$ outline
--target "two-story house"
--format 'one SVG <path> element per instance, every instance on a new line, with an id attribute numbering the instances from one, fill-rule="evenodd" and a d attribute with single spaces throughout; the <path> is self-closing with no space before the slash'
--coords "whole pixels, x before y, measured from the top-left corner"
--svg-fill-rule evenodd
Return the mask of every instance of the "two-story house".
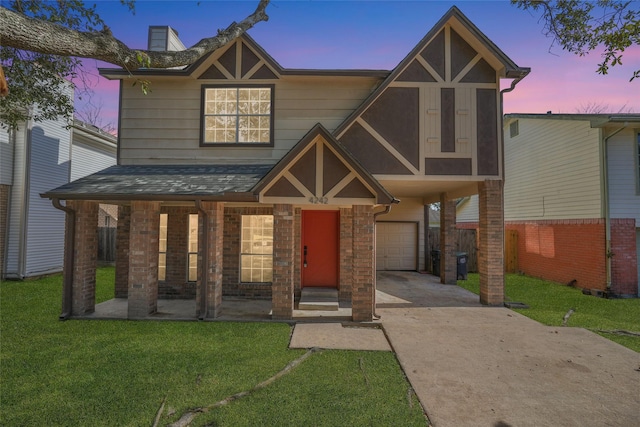
<path id="1" fill-rule="evenodd" d="M 517 233 L 517 268 L 526 274 L 599 292 L 607 291 L 614 296 L 635 296 L 639 295 L 640 246 L 640 114 L 550 114 L 507 114 L 504 123 L 505 145 L 505 228 Z M 477 202 L 473 197 L 461 203 L 458 218 L 460 227 L 475 227 L 478 210 Z"/>
<path id="2" fill-rule="evenodd" d="M 102 77 L 120 80 L 118 165 L 43 194 L 67 212 L 68 246 L 63 317 L 79 317 L 94 310 L 95 264 L 93 254 L 97 203 L 105 200 L 119 205 L 116 296 L 128 299 L 128 318 L 145 318 L 156 311 L 158 297 L 194 298 L 194 318 L 216 318 L 224 306 L 223 295 L 270 298 L 273 319 L 292 319 L 299 292 L 316 287 L 337 289 L 342 300 L 350 303 L 354 321 L 370 321 L 374 315 L 376 262 L 386 269 L 424 269 L 425 205 L 437 201 L 441 202 L 442 256 L 441 281 L 456 282 L 455 227 L 455 199 L 477 193 L 480 198 L 480 260 L 481 302 L 491 305 L 503 304 L 503 195 L 502 102 L 501 79 L 512 79 L 511 90 L 530 70 L 516 65 L 455 7 L 449 10 L 392 71 L 284 69 L 247 34 L 184 69 L 127 71 L 120 69 L 101 69 Z M 135 78 L 150 80 L 153 90 L 147 96 L 131 85 Z"/>

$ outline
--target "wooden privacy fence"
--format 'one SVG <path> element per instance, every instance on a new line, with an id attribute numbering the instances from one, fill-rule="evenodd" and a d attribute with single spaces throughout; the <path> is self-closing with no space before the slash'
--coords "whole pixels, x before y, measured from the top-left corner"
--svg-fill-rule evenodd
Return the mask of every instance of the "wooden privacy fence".
<path id="1" fill-rule="evenodd" d="M 98 261 L 103 262 L 108 262 L 110 263 L 115 262 L 116 244 L 116 228 L 112 227 L 98 227 Z"/>
<path id="2" fill-rule="evenodd" d="M 477 234 L 475 229 L 457 229 L 457 252 L 466 252 L 468 256 L 467 266 L 468 272 L 478 272 L 477 251 Z M 517 230 L 505 230 L 505 253 L 504 257 L 505 271 L 509 273 L 516 273 L 518 269 L 518 235 Z M 429 253 L 427 254 L 428 266 L 431 266 L 431 250 L 440 250 L 440 229 L 431 227 L 428 232 L 428 247 Z"/>
<path id="3" fill-rule="evenodd" d="M 456 252 L 467 252 L 467 272 L 478 272 L 477 253 L 477 243 L 476 230 L 470 229 L 457 229 L 457 241 Z M 440 228 L 429 228 L 428 237 L 428 247 L 429 253 L 427 254 L 428 264 L 431 267 L 431 250 L 440 250 Z M 434 271 L 431 268 L 430 271 Z"/>

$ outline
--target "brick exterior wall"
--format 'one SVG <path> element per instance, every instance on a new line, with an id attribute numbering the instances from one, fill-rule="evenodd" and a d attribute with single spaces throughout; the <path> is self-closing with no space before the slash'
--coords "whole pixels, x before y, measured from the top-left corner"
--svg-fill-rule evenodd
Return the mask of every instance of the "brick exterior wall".
<path id="1" fill-rule="evenodd" d="M 115 273 L 115 298 L 128 298 L 129 265 L 129 235 L 131 216 L 131 207 L 122 205 L 118 207 L 118 222 L 116 234 L 116 250 Z"/>
<path id="2" fill-rule="evenodd" d="M 503 181 L 493 180 L 487 180 L 479 184 L 479 240 L 478 263 L 480 278 L 480 300 L 482 304 L 491 305 L 502 305 L 504 301 L 504 242 Z"/>
<path id="3" fill-rule="evenodd" d="M 98 221 L 98 203 L 85 201 L 69 201 L 67 206 L 75 211 L 74 237 L 73 259 L 74 257 L 72 293 L 72 316 L 79 316 L 94 312 L 95 308 L 96 269 L 97 265 L 98 241 L 97 227 Z M 65 256 L 69 255 L 68 251 L 65 251 Z"/>
<path id="4" fill-rule="evenodd" d="M 5 251 L 7 235 L 8 207 L 9 201 L 9 197 L 11 186 L 7 185 L 0 185 L 0 280 L 4 279 Z"/>
<path id="5" fill-rule="evenodd" d="M 342 301 L 351 301 L 352 296 L 353 256 L 353 216 L 351 208 L 340 208 L 340 259 L 339 282 L 339 299 Z"/>
<path id="6" fill-rule="evenodd" d="M 166 270 L 165 280 L 158 283 L 158 295 L 160 299 L 192 299 L 196 297 L 196 282 L 188 282 L 188 250 L 189 214 L 197 214 L 197 210 L 187 207 L 168 207 L 161 210 L 162 213 L 167 213 L 167 237 Z"/>
<path id="7" fill-rule="evenodd" d="M 271 284 L 261 284 L 241 283 L 239 274 L 240 266 L 240 249 L 241 227 L 241 219 L 242 215 L 272 215 L 274 210 L 270 207 L 226 207 L 224 211 L 224 230 L 223 253 L 223 296 L 240 296 L 257 299 L 271 299 Z"/>
<path id="8" fill-rule="evenodd" d="M 374 248 L 375 244 L 374 237 L 374 225 L 373 207 L 366 205 L 354 205 L 352 213 L 353 252 L 352 289 L 352 315 L 353 321 L 367 322 L 373 320 L 374 287 Z"/>
<path id="9" fill-rule="evenodd" d="M 301 250 L 302 236 L 302 223 L 301 208 L 295 208 L 294 213 L 294 270 L 293 274 L 294 292 L 294 296 L 295 300 L 299 301 L 301 294 L 302 268 L 302 254 Z"/>
<path id="10" fill-rule="evenodd" d="M 128 319 L 135 319 L 144 318 L 157 311 L 158 286 L 157 282 L 159 239 L 159 224 L 160 202 L 132 201 L 131 206 L 129 242 Z"/>
<path id="11" fill-rule="evenodd" d="M 196 295 L 197 315 L 201 318 L 216 318 L 220 313 L 222 302 L 222 277 L 224 221 L 224 204 L 220 202 L 202 202 L 202 208 L 207 215 L 200 215 L 198 240 L 199 264 L 198 281 Z M 203 309 L 201 304 L 204 297 L 205 304 Z M 206 257 L 207 263 L 202 259 Z M 206 286 L 202 285 L 205 280 Z"/>
<path id="12" fill-rule="evenodd" d="M 581 219 L 579 220 L 558 220 L 515 222 L 511 221 L 506 223 L 506 229 L 518 231 L 518 269 L 523 273 L 530 276 L 566 284 L 571 283 L 580 288 L 606 290 L 605 223 L 603 219 Z"/>
<path id="13" fill-rule="evenodd" d="M 441 253 L 440 264 L 440 273 L 441 283 L 446 284 L 457 284 L 457 258 L 456 254 L 457 244 L 456 221 L 456 200 L 447 200 L 443 193 L 440 198 L 440 249 Z"/>
<path id="14" fill-rule="evenodd" d="M 638 273 L 636 239 L 636 225 L 634 219 L 611 219 L 611 253 L 613 254 L 611 258 L 611 291 L 614 295 L 627 297 L 634 296 L 638 296 Z"/>
<path id="15" fill-rule="evenodd" d="M 273 207 L 274 225 L 273 256 L 272 310 L 272 319 L 290 319 L 293 317 L 294 302 L 294 286 L 293 281 L 294 265 L 295 261 L 294 256 L 294 213 L 293 206 L 288 204 L 275 204 Z"/>

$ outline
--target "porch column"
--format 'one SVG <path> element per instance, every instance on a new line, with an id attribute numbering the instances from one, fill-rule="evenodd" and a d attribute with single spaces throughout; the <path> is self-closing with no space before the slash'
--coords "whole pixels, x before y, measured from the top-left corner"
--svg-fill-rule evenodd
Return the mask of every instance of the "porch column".
<path id="1" fill-rule="evenodd" d="M 499 180 L 486 180 L 479 184 L 479 240 L 478 263 L 480 279 L 480 303 L 488 305 L 502 305 L 504 301 L 504 232 L 503 209 L 503 182 Z"/>
<path id="2" fill-rule="evenodd" d="M 198 285 L 196 291 L 196 312 L 199 319 L 219 317 L 221 311 L 222 301 L 222 288 L 224 219 L 224 203 L 218 202 L 201 202 L 201 211 L 199 224 L 198 247 L 199 254 L 198 258 L 199 264 Z"/>
<path id="3" fill-rule="evenodd" d="M 98 223 L 98 203 L 87 201 L 68 201 L 67 206 L 75 211 L 75 224 L 73 224 L 75 236 L 72 254 L 74 258 L 71 312 L 73 316 L 80 316 L 95 311 L 95 297 L 98 237 L 97 227 Z M 65 250 L 65 256 L 70 254 Z"/>
<path id="4" fill-rule="evenodd" d="M 115 298 L 127 298 L 128 293 L 129 259 L 129 238 L 131 214 L 131 210 L 130 206 L 119 205 L 118 208 L 118 219 L 116 235 L 115 280 Z"/>
<path id="5" fill-rule="evenodd" d="M 178 298 L 183 298 L 187 297 L 188 248 L 189 218 L 189 208 L 179 207 L 174 207 L 167 210 L 167 236 L 166 259 L 166 268 L 165 283 L 161 293 L 163 297 Z"/>
<path id="6" fill-rule="evenodd" d="M 375 290 L 374 283 L 374 247 L 375 243 L 374 238 L 374 225 L 373 207 L 369 205 L 354 205 L 352 211 L 353 215 L 352 228 L 353 255 L 352 306 L 352 315 L 353 321 L 372 321 L 374 309 L 374 294 Z"/>
<path id="7" fill-rule="evenodd" d="M 456 228 L 456 204 L 455 200 L 448 200 L 445 193 L 440 194 L 440 246 L 441 256 L 440 273 L 441 283 L 454 285 L 457 284 L 457 267 L 456 244 L 457 235 Z"/>
<path id="8" fill-rule="evenodd" d="M 293 205 L 289 204 L 274 204 L 273 209 L 274 224 L 273 239 L 273 268 L 272 291 L 272 319 L 292 319 L 294 306 L 294 214 Z"/>
<path id="9" fill-rule="evenodd" d="M 340 238 L 339 242 L 340 248 L 340 271 L 339 278 L 340 284 L 339 295 L 339 299 L 347 301 L 351 300 L 352 295 L 353 255 L 353 216 L 351 208 L 340 208 Z"/>
<path id="10" fill-rule="evenodd" d="M 132 201 L 131 206 L 129 249 L 128 303 L 128 319 L 135 319 L 144 318 L 157 311 L 158 281 L 157 277 L 158 267 L 159 235 L 159 224 L 160 202 Z"/>

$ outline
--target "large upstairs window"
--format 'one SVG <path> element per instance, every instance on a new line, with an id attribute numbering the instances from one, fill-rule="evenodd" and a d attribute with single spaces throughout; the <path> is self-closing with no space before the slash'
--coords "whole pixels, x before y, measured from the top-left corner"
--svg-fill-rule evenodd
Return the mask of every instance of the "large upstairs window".
<path id="1" fill-rule="evenodd" d="M 274 89 L 273 85 L 257 86 L 203 86 L 202 103 L 202 145 L 273 145 L 273 109 Z"/>

